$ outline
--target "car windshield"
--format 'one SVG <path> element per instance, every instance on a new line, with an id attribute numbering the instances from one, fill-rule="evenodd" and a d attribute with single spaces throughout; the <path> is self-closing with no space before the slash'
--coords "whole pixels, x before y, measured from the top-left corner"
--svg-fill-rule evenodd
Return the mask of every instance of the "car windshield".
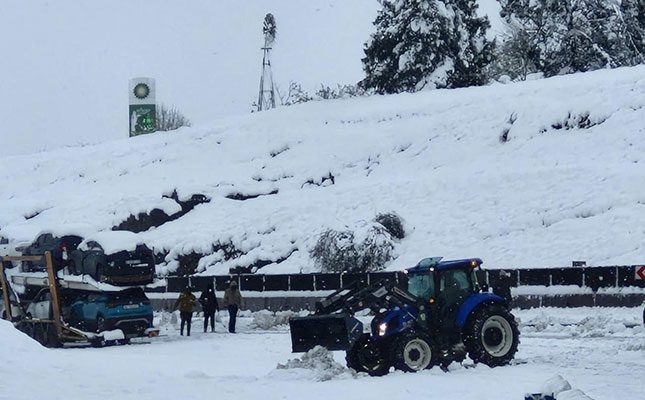
<path id="1" fill-rule="evenodd" d="M 408 291 L 412 294 L 421 299 L 426 300 L 430 299 L 434 294 L 434 277 L 432 273 L 426 273 L 422 274 L 417 274 L 410 276 L 408 283 Z"/>

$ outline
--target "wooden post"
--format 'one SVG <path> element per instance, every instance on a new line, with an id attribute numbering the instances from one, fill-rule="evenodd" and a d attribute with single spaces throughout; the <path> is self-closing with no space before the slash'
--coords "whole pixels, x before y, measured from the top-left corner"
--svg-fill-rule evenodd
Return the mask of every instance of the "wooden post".
<path id="1" fill-rule="evenodd" d="M 6 279 L 5 271 L 4 266 L 4 259 L 0 256 L 0 282 L 3 292 L 3 300 L 5 305 L 6 319 L 10 321 L 12 320 L 12 310 L 10 298 L 9 289 Z"/>
<path id="2" fill-rule="evenodd" d="M 58 284 L 56 274 L 53 263 L 51 253 L 49 252 L 45 252 L 45 256 L 48 275 L 48 279 L 49 289 L 51 294 L 54 325 L 57 335 L 60 337 L 62 333 L 60 302 L 58 290 Z"/>

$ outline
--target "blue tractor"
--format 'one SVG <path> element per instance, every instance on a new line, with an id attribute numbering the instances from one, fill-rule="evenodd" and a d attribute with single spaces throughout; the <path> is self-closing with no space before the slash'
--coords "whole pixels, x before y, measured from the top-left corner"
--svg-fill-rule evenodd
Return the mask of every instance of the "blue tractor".
<path id="1" fill-rule="evenodd" d="M 386 375 L 391 367 L 408 372 L 417 372 L 438 365 L 445 369 L 453 361 L 462 362 L 467 354 L 475 363 L 482 363 L 492 367 L 506 365 L 513 359 L 519 345 L 519 333 L 516 322 L 503 298 L 488 292 L 486 287 L 478 283 L 475 271 L 480 268 L 482 261 L 476 258 L 459 260 L 441 261 L 441 257 L 424 258 L 415 266 L 404 271 L 407 276 L 407 290 L 385 280 L 369 285 L 358 282 L 337 291 L 316 304 L 314 315 L 292 319 L 290 323 L 293 352 L 305 352 L 319 345 L 331 350 L 345 350 L 348 367 L 375 376 Z M 353 314 L 368 308 L 374 313 L 369 333 L 364 332 L 363 325 Z"/>

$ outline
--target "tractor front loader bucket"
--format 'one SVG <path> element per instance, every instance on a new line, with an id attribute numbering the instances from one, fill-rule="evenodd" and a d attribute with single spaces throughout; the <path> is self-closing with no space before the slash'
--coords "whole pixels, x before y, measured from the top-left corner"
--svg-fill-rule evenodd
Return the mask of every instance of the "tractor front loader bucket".
<path id="1" fill-rule="evenodd" d="M 357 319 L 346 314 L 341 313 L 339 314 L 315 315 L 304 317 L 299 317 L 293 318 L 289 321 L 292 343 L 292 348 L 293 352 L 305 352 L 310 350 L 317 346 L 321 346 L 331 350 L 348 350 L 363 333 L 363 324 Z"/>

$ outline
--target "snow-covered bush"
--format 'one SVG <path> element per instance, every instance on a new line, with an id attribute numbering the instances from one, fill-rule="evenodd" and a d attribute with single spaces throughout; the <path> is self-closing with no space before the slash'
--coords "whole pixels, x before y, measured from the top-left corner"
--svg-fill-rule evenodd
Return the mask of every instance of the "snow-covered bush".
<path id="1" fill-rule="evenodd" d="M 397 214 L 393 212 L 389 212 L 387 213 L 381 213 L 376 216 L 375 221 L 383 226 L 393 238 L 402 239 L 405 237 L 405 230 L 403 224 L 402 218 Z"/>
<path id="2" fill-rule="evenodd" d="M 337 84 L 336 88 L 326 85 L 321 84 L 319 89 L 315 91 L 313 96 L 303 89 L 300 83 L 299 83 L 290 80 L 287 93 L 281 94 L 278 88 L 278 94 L 282 105 L 286 106 L 314 101 L 349 98 L 366 95 L 366 91 L 358 85 L 346 84 Z"/>
<path id="3" fill-rule="evenodd" d="M 355 231 L 345 230 L 347 231 L 328 230 L 322 233 L 310 254 L 322 271 L 327 273 L 348 272 L 371 272 L 385 269 L 385 264 L 393 258 L 394 241 L 391 235 L 384 226 L 378 223 L 360 225 Z"/>
<path id="4" fill-rule="evenodd" d="M 181 127 L 191 127 L 191 121 L 186 117 L 175 107 L 168 107 L 162 104 L 156 108 L 156 127 L 157 131 L 168 131 L 175 130 Z"/>

